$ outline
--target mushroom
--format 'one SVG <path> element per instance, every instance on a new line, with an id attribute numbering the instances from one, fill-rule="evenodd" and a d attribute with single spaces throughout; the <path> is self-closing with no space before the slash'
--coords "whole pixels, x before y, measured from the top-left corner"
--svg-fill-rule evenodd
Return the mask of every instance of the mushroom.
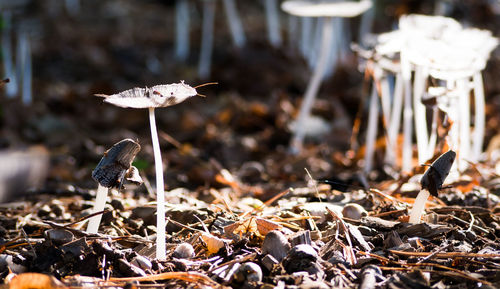
<path id="1" fill-rule="evenodd" d="M 96 199 L 94 204 L 93 213 L 102 212 L 104 209 L 109 188 L 116 187 L 121 187 L 124 179 L 130 176 L 135 177 L 136 168 L 130 165 L 140 149 L 140 145 L 136 142 L 130 139 L 125 139 L 113 145 L 110 149 L 106 151 L 98 164 L 92 173 L 92 177 L 98 182 L 98 187 L 96 195 Z M 97 233 L 102 215 L 101 213 L 89 219 L 87 230 L 88 233 Z"/>
<path id="2" fill-rule="evenodd" d="M 359 15 L 371 7 L 372 2 L 368 0 L 363 0 L 359 2 L 350 1 L 346 2 L 320 2 L 298 1 L 291 0 L 283 2 L 281 6 L 282 10 L 290 14 L 301 17 L 324 17 L 322 24 L 322 37 L 320 51 L 317 60 L 313 75 L 307 87 L 302 105 L 299 114 L 297 124 L 297 130 L 295 131 L 291 141 L 290 148 L 293 153 L 297 153 L 301 150 L 304 137 L 306 132 L 303 124 L 310 115 L 311 109 L 327 67 L 329 53 L 332 47 L 333 24 L 332 17 L 354 17 Z"/>
<path id="3" fill-rule="evenodd" d="M 420 223 L 420 220 L 425 208 L 425 204 L 430 194 L 436 197 L 438 196 L 438 190 L 442 189 L 442 186 L 444 181 L 448 175 L 455 159 L 456 155 L 455 151 L 449 150 L 438 158 L 430 165 L 428 170 L 424 174 L 421 180 L 421 184 L 422 188 L 416 198 L 411 211 L 410 216 L 409 223 L 415 224 Z"/>
<path id="4" fill-rule="evenodd" d="M 182 81 L 178 83 L 142 88 L 134 88 L 112 95 L 96 94 L 96 96 L 105 97 L 104 101 L 120 107 L 129 108 L 148 108 L 152 141 L 155 163 L 157 196 L 157 250 L 156 255 L 157 259 L 162 260 L 166 258 L 165 229 L 165 211 L 163 169 L 161 154 L 156 125 L 154 110 L 158 107 L 165 107 L 177 104 L 185 100 L 190 97 L 197 95 L 204 96 L 197 93 L 196 88 L 217 83 L 208 83 L 193 87 L 189 86 Z"/>

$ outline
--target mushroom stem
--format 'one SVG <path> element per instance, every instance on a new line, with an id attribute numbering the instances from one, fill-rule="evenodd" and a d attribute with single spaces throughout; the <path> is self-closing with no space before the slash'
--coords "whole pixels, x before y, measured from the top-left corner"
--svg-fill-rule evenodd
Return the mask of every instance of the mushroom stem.
<path id="1" fill-rule="evenodd" d="M 483 141 L 485 129 L 485 98 L 483 85 L 483 81 L 482 77 L 481 72 L 476 72 L 473 77 L 474 92 L 475 114 L 474 126 L 473 147 L 472 152 L 473 150 L 472 161 L 474 162 L 478 160 L 480 155 L 482 151 Z"/>
<path id="2" fill-rule="evenodd" d="M 246 39 L 241 21 L 237 10 L 236 5 L 234 0 L 223 0 L 223 4 L 225 11 L 229 24 L 230 33 L 233 40 L 234 45 L 238 48 L 240 48 L 244 46 L 246 42 Z"/>
<path id="3" fill-rule="evenodd" d="M 267 0 L 264 1 L 266 17 L 267 28 L 268 36 L 269 41 L 273 47 L 279 47 L 282 41 L 280 31 L 280 22 L 278 8 L 278 4 L 276 0 Z"/>
<path id="4" fill-rule="evenodd" d="M 6 88 L 6 93 L 9 98 L 14 97 L 18 92 L 18 87 L 16 75 L 15 70 L 13 66 L 13 60 L 11 38 L 12 31 L 11 26 L 11 13 L 7 12 L 2 13 L 2 18 L 4 21 L 4 26 L 2 30 L 2 42 L 1 49 L 3 61 L 4 71 L 4 76 L 10 79 L 10 84 L 5 86 Z"/>
<path id="5" fill-rule="evenodd" d="M 211 58 L 213 47 L 213 35 L 215 15 L 215 0 L 203 0 L 203 9 L 202 32 L 202 39 L 199 63 L 198 68 L 198 76 L 202 79 L 206 79 L 210 75 L 211 65 Z"/>
<path id="6" fill-rule="evenodd" d="M 156 258 L 159 260 L 166 260 L 165 228 L 165 203 L 163 173 L 163 167 L 160 148 L 156 126 L 155 116 L 154 111 L 156 109 L 149 107 L 149 116 L 151 133 L 154 156 L 155 160 L 156 178 L 157 202 L 157 227 L 156 250 Z"/>
<path id="7" fill-rule="evenodd" d="M 92 213 L 94 213 L 99 212 L 104 210 L 109 189 L 105 187 L 98 183 L 98 187 L 96 195 L 96 199 L 94 205 L 94 207 Z M 89 233 L 96 234 L 98 231 L 102 216 L 102 214 L 99 214 L 95 216 L 90 218 L 89 221 L 86 232 Z"/>
<path id="8" fill-rule="evenodd" d="M 327 58 L 331 49 L 333 30 L 331 17 L 325 17 L 323 20 L 321 49 L 319 57 L 312 77 L 308 85 L 300 111 L 297 122 L 296 130 L 291 142 L 290 148 L 293 153 L 297 153 L 301 150 L 303 141 L 305 134 L 305 122 L 310 115 L 310 112 L 320 86 L 327 64 Z"/>
<path id="9" fill-rule="evenodd" d="M 189 4 L 188 0 L 177 0 L 175 8 L 176 14 L 176 25 L 175 30 L 176 34 L 175 43 L 175 59 L 182 61 L 186 60 L 189 54 L 190 39 L 189 36 L 190 25 L 189 10 Z"/>
<path id="10" fill-rule="evenodd" d="M 430 194 L 428 190 L 421 190 L 417 196 L 413 205 L 410 215 L 409 223 L 416 224 L 420 223 L 421 219 L 421 217 L 423 214 L 425 208 L 425 204 Z"/>
<path id="11" fill-rule="evenodd" d="M 32 103 L 32 74 L 31 55 L 31 51 L 29 35 L 26 31 L 22 31 L 19 35 L 19 44 L 20 62 L 20 66 L 22 73 L 22 100 L 25 105 L 28 105 Z"/>

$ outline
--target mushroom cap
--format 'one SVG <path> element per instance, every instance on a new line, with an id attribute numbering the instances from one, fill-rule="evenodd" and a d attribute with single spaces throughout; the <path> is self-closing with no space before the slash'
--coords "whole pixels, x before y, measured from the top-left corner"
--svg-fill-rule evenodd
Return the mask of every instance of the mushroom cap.
<path id="1" fill-rule="evenodd" d="M 321 2 L 303 1 L 297 1 L 294 0 L 282 2 L 281 9 L 290 14 L 302 17 L 345 17 L 345 18 L 358 16 L 368 10 L 372 5 L 372 1 L 368 0 L 356 1 L 328 2 L 320 1 Z"/>
<path id="2" fill-rule="evenodd" d="M 185 100 L 190 97 L 197 95 L 197 90 L 181 81 L 180 83 L 176 83 L 143 88 L 133 88 L 116 94 L 110 95 L 96 94 L 96 96 L 105 97 L 104 101 L 120 107 L 129 108 L 150 108 L 165 107 L 177 104 Z"/>

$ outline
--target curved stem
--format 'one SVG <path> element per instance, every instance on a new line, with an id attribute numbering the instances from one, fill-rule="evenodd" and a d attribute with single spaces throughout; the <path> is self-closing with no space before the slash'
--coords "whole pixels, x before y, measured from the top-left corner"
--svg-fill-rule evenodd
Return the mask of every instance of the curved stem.
<path id="1" fill-rule="evenodd" d="M 165 229 L 166 224 L 165 219 L 165 203 L 163 173 L 163 165 L 162 161 L 160 148 L 156 126 L 155 116 L 154 112 L 155 108 L 149 108 L 149 116 L 153 149 L 154 153 L 156 176 L 157 204 L 157 228 L 156 251 L 156 258 L 159 260 L 166 260 Z"/>
<path id="2" fill-rule="evenodd" d="M 327 64 L 327 57 L 329 56 L 329 52 L 331 48 L 333 30 L 331 17 L 323 18 L 322 40 L 320 54 L 312 77 L 307 88 L 297 121 L 296 130 L 292 139 L 290 146 L 292 153 L 297 153 L 301 150 L 303 141 L 305 134 L 305 122 L 309 116 L 313 104 L 320 86 Z"/>

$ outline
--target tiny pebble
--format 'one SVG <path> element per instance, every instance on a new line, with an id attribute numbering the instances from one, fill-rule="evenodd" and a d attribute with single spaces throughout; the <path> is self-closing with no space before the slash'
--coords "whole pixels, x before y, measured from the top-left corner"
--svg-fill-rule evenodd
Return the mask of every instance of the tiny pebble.
<path id="1" fill-rule="evenodd" d="M 359 220 L 363 217 L 368 215 L 368 213 L 363 207 L 358 204 L 354 203 L 350 203 L 345 205 L 342 211 L 343 216 L 347 218 L 355 220 Z"/>
<path id="2" fill-rule="evenodd" d="M 194 249 L 192 245 L 188 243 L 182 243 L 178 245 L 174 251 L 172 256 L 176 258 L 185 259 L 193 258 L 195 255 Z"/>
<path id="3" fill-rule="evenodd" d="M 151 270 L 152 268 L 152 262 L 147 258 L 141 255 L 138 255 L 132 259 L 131 263 L 136 266 L 142 269 L 143 270 Z"/>
<path id="4" fill-rule="evenodd" d="M 275 230 L 268 233 L 265 238 L 262 245 L 262 254 L 269 254 L 275 258 L 279 263 L 287 255 L 290 249 L 290 245 L 287 239 L 280 231 Z"/>
<path id="5" fill-rule="evenodd" d="M 234 275 L 235 282 L 236 281 L 240 283 L 247 282 L 260 282 L 262 279 L 263 274 L 262 273 L 262 269 L 256 264 L 252 262 L 249 262 L 242 264 L 237 270 Z"/>

